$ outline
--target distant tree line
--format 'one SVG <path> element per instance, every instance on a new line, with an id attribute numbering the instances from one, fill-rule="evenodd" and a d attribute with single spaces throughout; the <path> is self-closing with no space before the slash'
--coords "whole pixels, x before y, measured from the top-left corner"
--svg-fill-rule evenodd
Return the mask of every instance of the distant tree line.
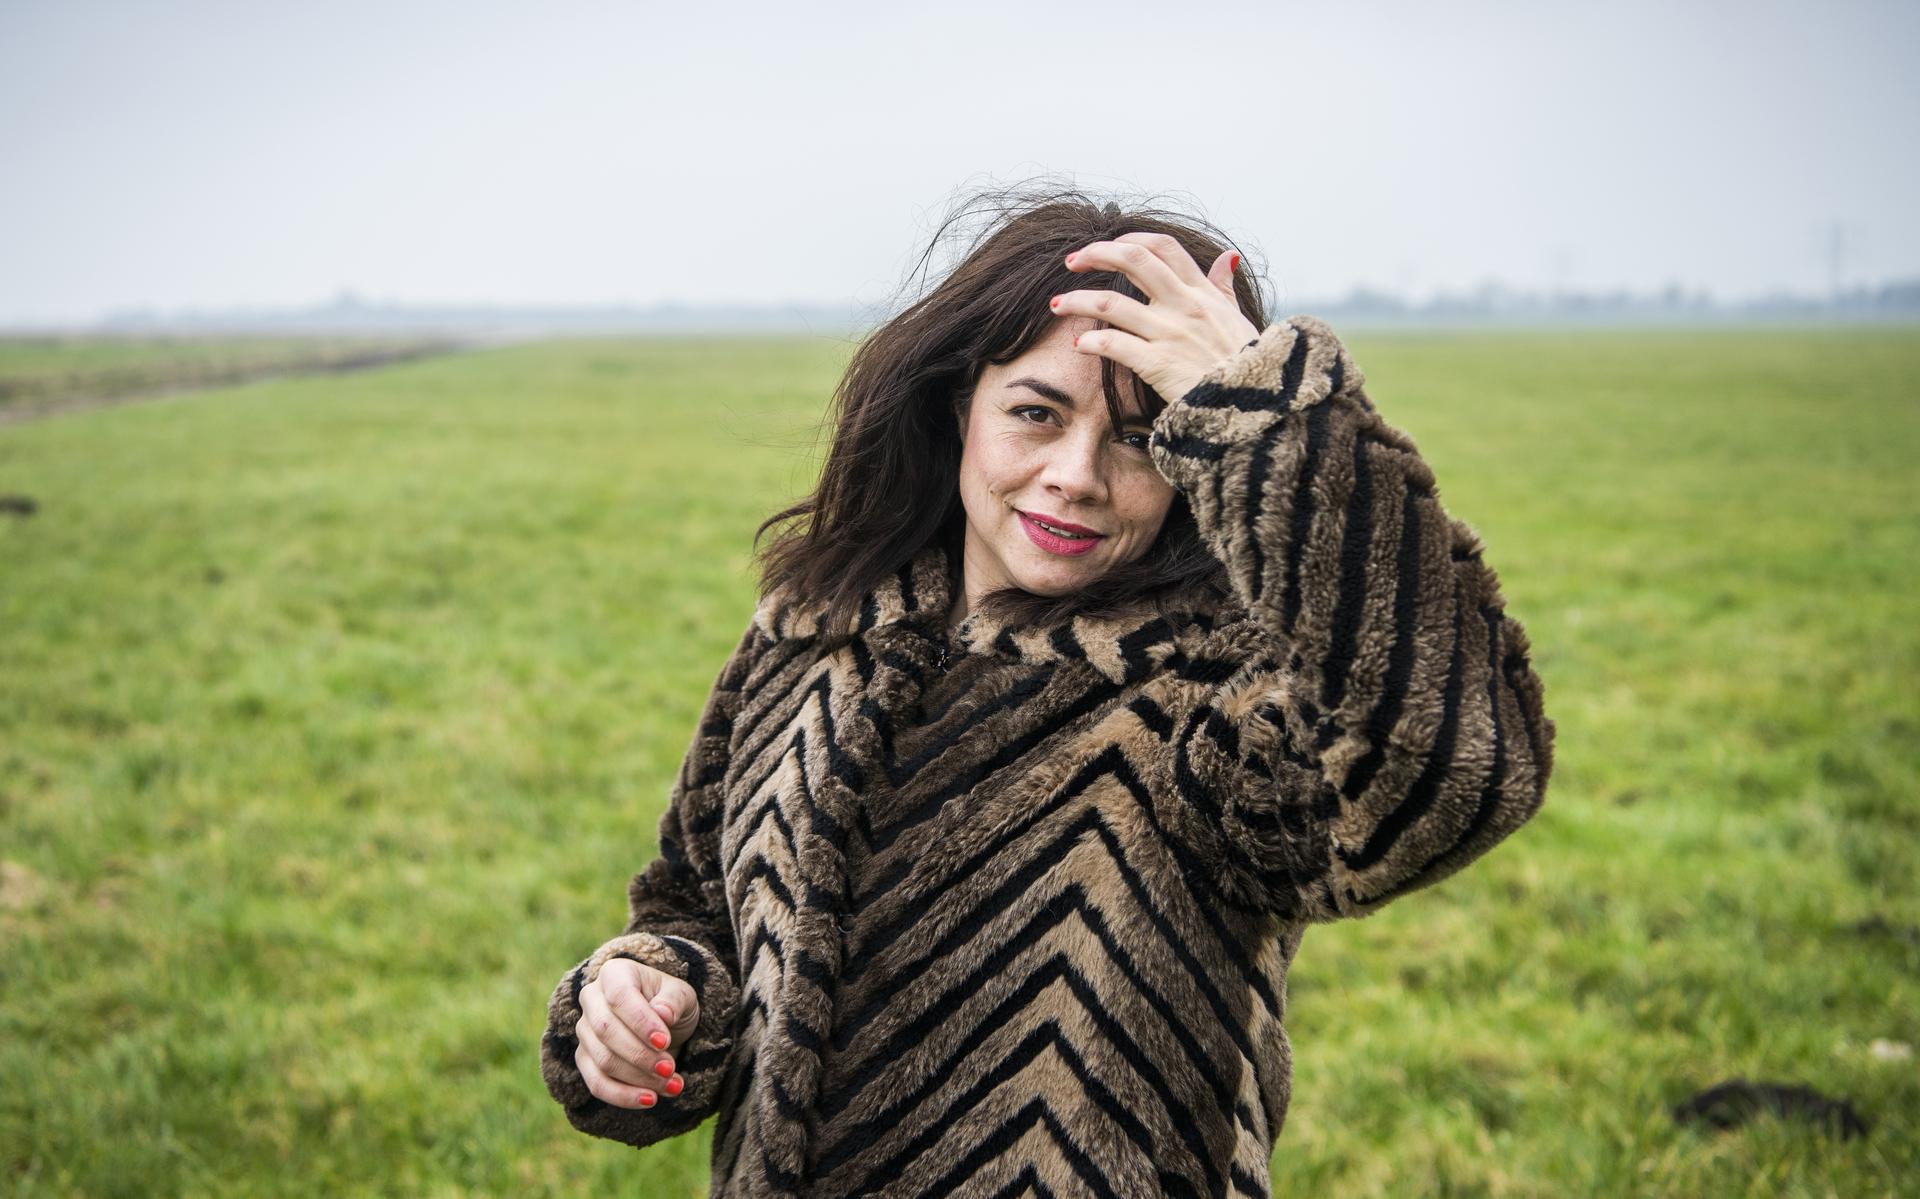
<path id="1" fill-rule="evenodd" d="M 345 291 L 328 304 L 299 309 L 124 310 L 70 332 L 108 335 L 319 334 L 438 334 L 468 339 L 635 333 L 767 333 L 858 334 L 893 315 L 878 306 L 849 303 L 719 304 L 656 303 L 651 305 L 547 307 L 407 305 L 367 301 Z M 1657 291 L 1529 291 L 1490 281 L 1468 291 L 1443 292 L 1421 301 L 1362 286 L 1340 297 L 1279 298 L 1275 311 L 1314 313 L 1330 319 L 1447 324 L 1497 323 L 1726 322 L 1804 319 L 1875 322 L 1920 319 L 1920 278 L 1844 289 L 1827 296 L 1780 292 L 1742 301 L 1719 302 L 1706 291 L 1673 283 Z"/>

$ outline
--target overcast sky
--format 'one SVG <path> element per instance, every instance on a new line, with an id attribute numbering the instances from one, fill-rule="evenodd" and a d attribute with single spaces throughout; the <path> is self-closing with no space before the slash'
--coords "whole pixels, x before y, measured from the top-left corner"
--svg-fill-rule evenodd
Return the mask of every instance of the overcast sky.
<path id="1" fill-rule="evenodd" d="M 1397 3 L 817 4 L 491 3 L 0 1 L 0 323 L 86 322 L 115 309 L 316 304 L 348 288 L 371 301 L 514 304 L 885 300 L 944 208 L 963 188 L 1046 172 L 1088 186 L 1164 193 L 1185 200 L 1262 255 L 1281 303 L 1372 286 L 1418 298 L 1495 279 L 1515 288 L 1705 288 L 1721 299 L 1828 288 L 1834 226 L 1847 285 L 1919 275 L 1920 3 Z"/>

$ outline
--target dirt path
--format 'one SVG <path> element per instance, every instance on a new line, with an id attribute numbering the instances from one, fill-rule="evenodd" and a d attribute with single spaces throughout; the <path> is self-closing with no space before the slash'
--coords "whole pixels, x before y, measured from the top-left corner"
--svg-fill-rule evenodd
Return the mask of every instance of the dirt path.
<path id="1" fill-rule="evenodd" d="M 207 367 L 204 363 L 163 364 L 117 368 L 51 381 L 0 378 L 0 427 L 64 414 L 157 399 L 275 378 L 347 373 L 366 370 L 490 345 L 492 341 L 443 338 L 352 349 L 326 356 Z"/>

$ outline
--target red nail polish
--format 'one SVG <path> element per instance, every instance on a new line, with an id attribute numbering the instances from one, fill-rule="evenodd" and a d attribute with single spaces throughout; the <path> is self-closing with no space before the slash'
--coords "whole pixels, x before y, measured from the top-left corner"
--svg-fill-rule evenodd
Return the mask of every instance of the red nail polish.
<path id="1" fill-rule="evenodd" d="M 1050 308 L 1057 310 L 1060 304 L 1060 296 L 1054 296 L 1050 301 Z"/>
<path id="2" fill-rule="evenodd" d="M 654 1105 L 658 1098 L 651 1092 L 642 1092 L 639 1096 L 639 1101 L 643 1107 L 650 1107 Z"/>
<path id="3" fill-rule="evenodd" d="M 673 1066 L 670 1060 L 663 1059 L 655 1063 L 655 1072 L 664 1077 L 671 1075 L 673 1072 Z"/>
<path id="4" fill-rule="evenodd" d="M 1236 253 L 1232 255 L 1232 259 L 1230 265 L 1230 271 L 1237 271 L 1240 260 L 1240 256 Z"/>
<path id="5" fill-rule="evenodd" d="M 1073 346 L 1077 348 L 1077 345 L 1081 335 L 1076 334 L 1073 340 Z"/>
<path id="6" fill-rule="evenodd" d="M 651 1045 L 657 1050 L 665 1050 L 670 1042 L 669 1036 L 663 1032 L 655 1031 L 650 1037 Z"/>
<path id="7" fill-rule="evenodd" d="M 668 1080 L 666 1087 L 667 1093 L 671 1096 L 677 1096 L 683 1088 L 683 1084 L 680 1078 L 675 1077 Z"/>
<path id="8" fill-rule="evenodd" d="M 1075 260 L 1077 257 L 1077 252 L 1068 254 L 1065 260 L 1066 264 L 1070 267 L 1074 265 Z"/>

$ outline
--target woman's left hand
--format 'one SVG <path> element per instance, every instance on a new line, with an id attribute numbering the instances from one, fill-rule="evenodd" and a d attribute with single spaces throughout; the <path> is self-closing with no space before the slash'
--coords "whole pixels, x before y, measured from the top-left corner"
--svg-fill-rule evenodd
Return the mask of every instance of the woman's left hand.
<path id="1" fill-rule="evenodd" d="M 1075 342 L 1076 351 L 1107 357 L 1130 370 L 1169 403 L 1187 394 L 1211 369 L 1257 336 L 1260 332 L 1240 310 L 1233 293 L 1233 273 L 1239 255 L 1224 251 L 1205 275 L 1179 241 L 1166 234 L 1139 232 L 1092 243 L 1066 257 L 1068 270 L 1121 272 L 1150 299 L 1146 304 L 1110 290 L 1074 290 L 1054 297 L 1051 306 L 1056 315 L 1091 317 L 1115 326 L 1082 333 Z"/>

